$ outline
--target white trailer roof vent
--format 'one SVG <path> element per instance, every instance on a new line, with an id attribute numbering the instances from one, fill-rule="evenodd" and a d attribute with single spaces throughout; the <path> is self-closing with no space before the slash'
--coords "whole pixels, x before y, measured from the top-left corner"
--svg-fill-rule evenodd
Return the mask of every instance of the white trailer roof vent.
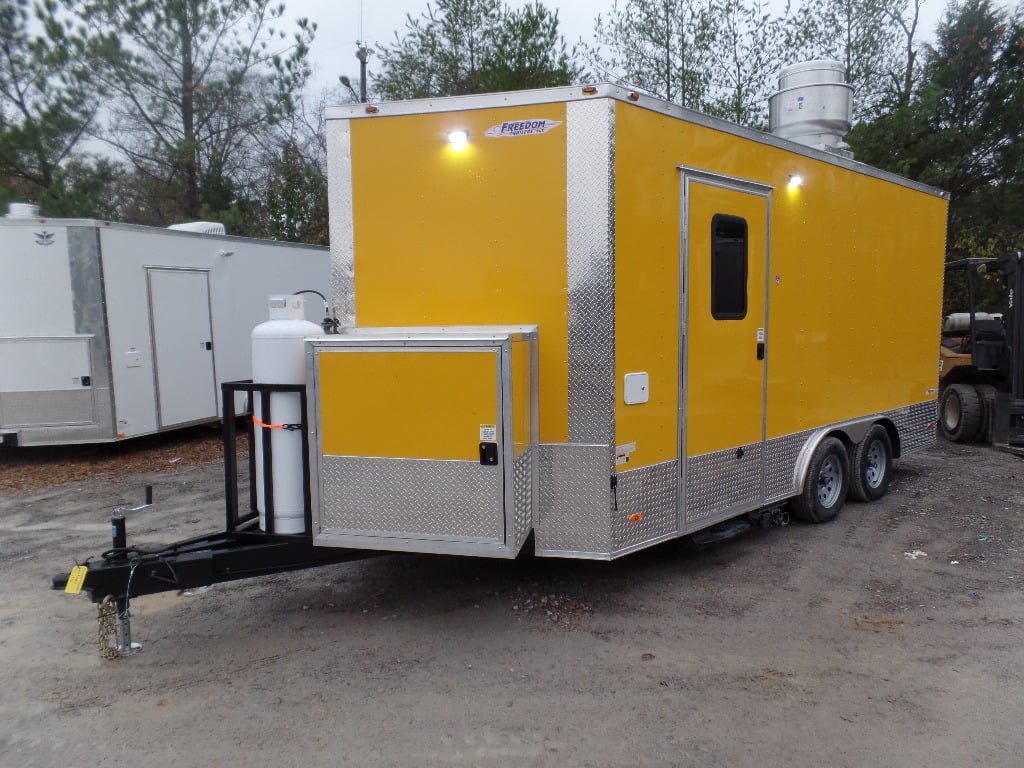
<path id="1" fill-rule="evenodd" d="M 216 222 L 197 221 L 170 225 L 167 229 L 215 235 L 226 235 L 226 229 L 223 223 Z"/>
<path id="2" fill-rule="evenodd" d="M 13 202 L 8 205 L 8 212 L 5 218 L 39 218 L 40 215 L 39 206 L 31 203 L 17 203 Z"/>
<path id="3" fill-rule="evenodd" d="M 781 70 L 779 77 L 779 90 L 769 98 L 769 129 L 772 134 L 803 145 L 851 157 L 848 145 L 841 141 L 851 128 L 852 98 L 852 87 L 845 82 L 845 69 L 840 62 L 829 60 L 812 60 L 787 66 Z"/>

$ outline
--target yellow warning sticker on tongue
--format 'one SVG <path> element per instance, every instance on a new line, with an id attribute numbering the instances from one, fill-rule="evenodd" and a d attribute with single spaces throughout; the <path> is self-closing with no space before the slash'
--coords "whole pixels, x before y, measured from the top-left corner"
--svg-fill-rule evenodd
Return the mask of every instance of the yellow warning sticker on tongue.
<path id="1" fill-rule="evenodd" d="M 88 567 L 84 565 L 77 565 L 70 572 L 65 588 L 65 592 L 69 594 L 80 594 L 88 571 Z"/>

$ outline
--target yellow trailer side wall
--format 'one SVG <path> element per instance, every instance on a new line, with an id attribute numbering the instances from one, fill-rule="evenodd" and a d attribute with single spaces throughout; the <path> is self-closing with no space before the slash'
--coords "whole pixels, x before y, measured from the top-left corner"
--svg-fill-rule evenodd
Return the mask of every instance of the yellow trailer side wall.
<path id="1" fill-rule="evenodd" d="M 563 103 L 469 111 L 380 117 L 351 121 L 356 316 L 359 326 L 539 325 L 539 372 L 543 406 L 540 410 L 540 442 L 565 442 L 568 438 L 568 325 L 566 251 L 566 180 L 565 107 Z M 512 138 L 484 138 L 485 130 L 506 121 L 544 119 L 561 122 L 546 133 Z M 468 130 L 470 142 L 461 153 L 454 150 L 445 137 L 453 130 Z"/>
<path id="2" fill-rule="evenodd" d="M 680 164 L 773 185 L 771 206 L 768 290 L 766 439 L 934 399 L 937 375 L 935 343 L 940 306 L 946 208 L 944 199 L 877 178 L 619 102 L 616 106 L 615 149 L 616 265 L 616 443 L 636 443 L 629 469 L 676 458 L 678 436 L 679 324 Z M 622 396 L 623 375 L 637 370 L 650 372 L 650 402 L 625 406 Z M 786 187 L 790 174 L 801 174 L 805 184 L 793 192 Z M 715 360 L 690 359 L 713 377 Z M 700 445 L 690 445 L 691 456 L 705 452 Z"/>

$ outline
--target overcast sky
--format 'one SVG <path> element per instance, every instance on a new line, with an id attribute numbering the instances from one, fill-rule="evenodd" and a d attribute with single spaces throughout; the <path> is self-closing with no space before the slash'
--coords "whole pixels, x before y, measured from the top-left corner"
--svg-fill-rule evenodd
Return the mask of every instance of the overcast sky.
<path id="1" fill-rule="evenodd" d="M 381 43 L 392 43 L 396 31 L 403 30 L 407 13 L 417 18 L 426 10 L 428 0 L 285 0 L 288 15 L 293 18 L 304 16 L 317 23 L 318 29 L 312 50 L 312 60 L 317 71 L 311 89 L 317 91 L 326 86 L 336 84 L 338 75 L 345 74 L 353 77 L 358 75 L 358 62 L 355 58 L 356 40 L 363 40 L 372 48 Z M 598 13 L 606 13 L 612 8 L 612 0 L 545 0 L 545 6 L 558 10 L 561 32 L 569 45 L 581 38 L 592 43 L 594 20 Z M 946 5 L 946 0 L 925 0 L 920 36 L 927 38 L 932 36 L 937 21 Z M 505 0 L 510 7 L 521 7 L 529 0 Z M 376 57 L 371 56 L 370 68 L 373 72 Z M 773 0 L 781 9 L 785 0 Z M 799 0 L 793 0 L 794 7 Z"/>

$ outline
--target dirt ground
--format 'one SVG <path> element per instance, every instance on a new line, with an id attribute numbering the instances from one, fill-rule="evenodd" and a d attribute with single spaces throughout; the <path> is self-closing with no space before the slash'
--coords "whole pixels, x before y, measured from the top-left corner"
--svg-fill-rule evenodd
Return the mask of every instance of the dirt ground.
<path id="1" fill-rule="evenodd" d="M 218 586 L 193 596 L 170 593 L 133 600 L 134 631 L 144 653 L 112 663 L 98 658 L 96 610 L 86 599 L 48 590 L 51 576 L 109 547 L 109 514 L 114 505 L 140 503 L 144 483 L 153 483 L 156 505 L 129 518 L 129 541 L 142 545 L 163 543 L 218 529 L 223 513 L 221 464 L 189 444 L 163 441 L 161 454 L 120 465 L 112 448 L 82 472 L 71 454 L 0 452 L 0 568 L 5 590 L 0 606 L 0 767 L 95 766 L 679 766 L 1019 766 L 1024 764 L 1024 459 L 981 446 L 949 445 L 902 459 L 889 495 L 872 505 L 849 503 L 836 522 L 753 532 L 700 550 L 678 541 L 610 563 L 536 559 L 507 562 L 462 558 L 400 555 Z M 48 483 L 31 482 L 40 472 L 55 474 Z"/>

